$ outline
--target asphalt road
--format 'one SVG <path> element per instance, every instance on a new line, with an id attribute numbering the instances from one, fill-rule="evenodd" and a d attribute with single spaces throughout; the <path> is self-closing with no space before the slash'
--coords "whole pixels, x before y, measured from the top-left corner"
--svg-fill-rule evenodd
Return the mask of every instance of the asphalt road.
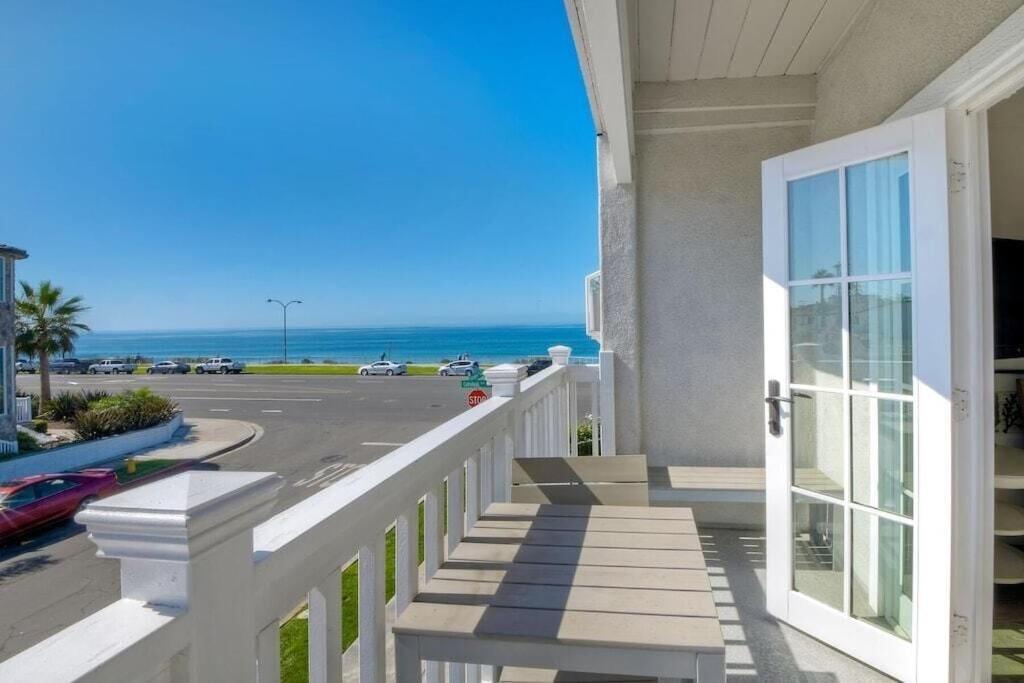
<path id="1" fill-rule="evenodd" d="M 187 417 L 228 418 L 253 422 L 263 428 L 262 436 L 245 446 L 215 459 L 208 464 L 221 469 L 277 472 L 287 480 L 277 502 L 280 510 L 314 493 L 466 409 L 466 394 L 457 378 L 413 377 L 283 376 L 240 375 L 236 376 L 142 376 L 120 377 L 71 375 L 53 377 L 52 391 L 91 389 L 115 391 L 146 386 L 177 401 Z M 4 660 L 119 598 L 118 562 L 95 557 L 95 547 L 76 524 L 67 522 L 15 546 L 0 549 L 0 660 Z M 38 376 L 18 375 L 18 388 L 38 393 Z"/>

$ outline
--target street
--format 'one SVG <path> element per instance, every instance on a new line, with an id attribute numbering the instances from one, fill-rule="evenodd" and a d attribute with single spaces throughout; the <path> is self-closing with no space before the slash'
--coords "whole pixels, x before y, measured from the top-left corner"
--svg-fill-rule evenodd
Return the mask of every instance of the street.
<path id="1" fill-rule="evenodd" d="M 214 376 L 144 375 L 121 377 L 64 375 L 52 377 L 52 392 L 88 389 L 116 391 L 149 387 L 179 403 L 186 417 L 223 418 L 247 421 L 262 427 L 262 434 L 247 445 L 209 461 L 206 466 L 232 470 L 275 471 L 287 480 L 278 498 L 278 511 L 316 492 L 466 409 L 466 393 L 457 378 L 421 377 L 283 376 L 245 375 Z M 6 659 L 119 598 L 118 562 L 95 557 L 95 547 L 76 524 L 64 523 L 17 545 L 0 549 L 0 660 Z M 38 393 L 38 375 L 18 375 L 17 388 Z"/>

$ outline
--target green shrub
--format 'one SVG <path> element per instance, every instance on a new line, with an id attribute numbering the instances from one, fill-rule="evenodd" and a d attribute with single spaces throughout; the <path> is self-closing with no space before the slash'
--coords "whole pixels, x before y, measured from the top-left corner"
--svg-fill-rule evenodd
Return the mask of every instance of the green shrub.
<path id="1" fill-rule="evenodd" d="M 41 450 L 41 448 L 32 436 L 22 431 L 17 431 L 17 440 L 19 452 L 23 453 Z"/>
<path id="2" fill-rule="evenodd" d="M 67 422 L 72 422 L 77 414 L 89 408 L 91 404 L 109 397 L 109 392 L 103 391 L 90 390 L 79 392 L 62 392 L 53 396 L 46 406 L 45 412 L 48 418 L 52 420 Z"/>
<path id="3" fill-rule="evenodd" d="M 588 456 L 593 455 L 593 431 L 592 422 L 588 421 L 581 421 L 577 427 L 577 451 L 579 456 Z"/>
<path id="4" fill-rule="evenodd" d="M 308 358 L 304 358 L 301 360 L 301 364 L 307 365 L 315 363 L 312 359 Z"/>
<path id="5" fill-rule="evenodd" d="M 34 431 L 41 434 L 46 434 L 48 430 L 48 421 L 44 419 L 37 418 L 32 420 L 30 424 L 30 428 Z"/>
<path id="6" fill-rule="evenodd" d="M 178 409 L 176 403 L 147 389 L 140 389 L 106 397 L 91 403 L 87 409 L 76 414 L 72 422 L 77 435 L 82 439 L 95 439 L 154 426 L 170 420 Z"/>

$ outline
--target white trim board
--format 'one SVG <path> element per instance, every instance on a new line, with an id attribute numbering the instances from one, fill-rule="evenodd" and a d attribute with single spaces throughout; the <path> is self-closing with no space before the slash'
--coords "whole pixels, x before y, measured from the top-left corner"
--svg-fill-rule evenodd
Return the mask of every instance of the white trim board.
<path id="1" fill-rule="evenodd" d="M 798 127 L 809 127 L 815 122 L 809 119 L 802 120 L 753 122 L 729 124 L 716 124 L 663 128 L 656 128 L 636 131 L 637 136 L 651 136 L 723 131 L 749 129 L 781 128 Z"/>

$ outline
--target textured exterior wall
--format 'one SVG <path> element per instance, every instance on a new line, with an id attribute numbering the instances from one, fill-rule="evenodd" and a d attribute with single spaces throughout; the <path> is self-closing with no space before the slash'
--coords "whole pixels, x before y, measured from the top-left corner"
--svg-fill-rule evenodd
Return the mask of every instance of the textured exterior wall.
<path id="1" fill-rule="evenodd" d="M 826 140 L 879 124 L 966 52 L 1023 4 L 1024 0 L 877 0 L 851 30 L 849 36 L 818 78 L 818 107 L 812 141 Z"/>
<path id="2" fill-rule="evenodd" d="M 616 185 L 610 150 L 604 138 L 598 137 L 600 249 L 600 264 L 602 275 L 602 349 L 615 352 L 615 434 L 617 453 L 641 453 L 640 417 L 641 411 L 639 393 L 640 370 L 638 313 L 639 309 L 635 185 Z"/>
<path id="3" fill-rule="evenodd" d="M 5 280 L 2 284 L 6 295 L 5 300 L 0 302 L 0 346 L 6 349 L 4 361 L 6 365 L 4 375 L 6 379 L 5 384 L 2 389 L 5 396 L 6 411 L 0 417 L 0 441 L 14 441 L 16 437 L 16 429 L 14 419 L 14 393 L 15 389 L 14 352 L 14 277 L 15 261 L 8 257 L 0 256 L 5 262 L 4 272 Z"/>
<path id="4" fill-rule="evenodd" d="M 760 161 L 809 144 L 809 129 L 801 128 L 750 129 L 640 137 L 637 146 L 637 206 L 640 262 L 642 383 L 641 388 L 643 447 L 653 465 L 763 466 L 763 367 Z"/>

